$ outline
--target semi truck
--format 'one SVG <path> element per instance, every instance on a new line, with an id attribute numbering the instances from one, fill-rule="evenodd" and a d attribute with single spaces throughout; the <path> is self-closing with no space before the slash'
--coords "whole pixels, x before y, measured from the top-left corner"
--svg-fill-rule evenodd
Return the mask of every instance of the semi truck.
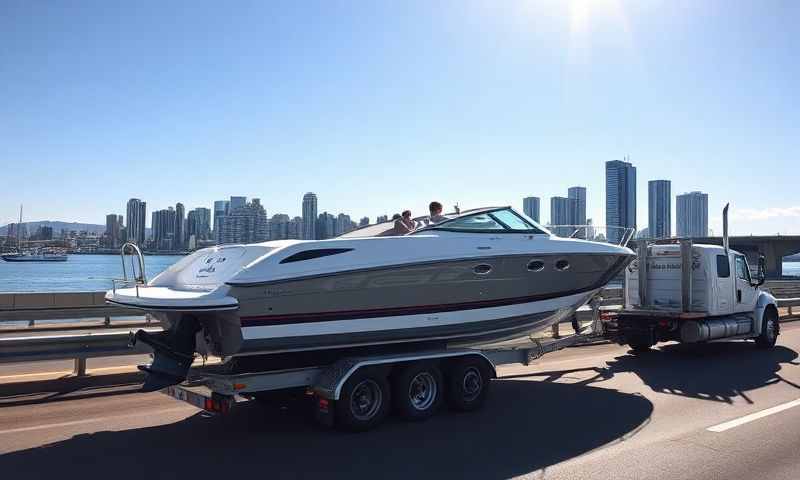
<path id="1" fill-rule="evenodd" d="M 668 341 L 696 344 L 725 340 L 752 339 L 759 348 L 773 348 L 780 332 L 779 316 L 776 299 L 769 293 L 760 288 L 765 279 L 764 256 L 759 257 L 757 271 L 752 273 L 745 254 L 730 249 L 728 240 L 727 204 L 723 211 L 723 245 L 694 244 L 690 239 L 674 239 L 658 242 L 640 241 L 637 247 L 637 258 L 625 270 L 624 293 L 624 308 L 615 316 L 619 342 L 628 344 L 634 352 L 645 352 L 658 343 Z"/>

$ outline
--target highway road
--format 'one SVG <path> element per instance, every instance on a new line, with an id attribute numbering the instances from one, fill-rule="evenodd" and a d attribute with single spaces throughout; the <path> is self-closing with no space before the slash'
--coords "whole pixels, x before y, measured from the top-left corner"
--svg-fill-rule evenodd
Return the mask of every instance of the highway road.
<path id="1" fill-rule="evenodd" d="M 708 345 L 701 349 L 670 344 L 643 356 L 631 356 L 624 347 L 606 344 L 573 348 L 551 354 L 528 367 L 518 366 L 501 368 L 502 378 L 493 382 L 490 400 L 482 411 L 466 414 L 443 412 L 423 424 L 391 420 L 377 430 L 361 434 L 345 434 L 316 427 L 302 403 L 279 406 L 244 405 L 227 417 L 212 417 L 157 393 L 134 393 L 136 385 L 113 385 L 51 395 L 12 394 L 8 387 L 0 389 L 0 472 L 8 479 L 46 478 L 115 479 L 174 478 L 392 478 L 427 477 L 501 479 L 509 478 L 592 479 L 800 479 L 800 322 L 785 323 L 777 348 L 767 351 L 757 350 L 752 343 L 737 342 Z"/>

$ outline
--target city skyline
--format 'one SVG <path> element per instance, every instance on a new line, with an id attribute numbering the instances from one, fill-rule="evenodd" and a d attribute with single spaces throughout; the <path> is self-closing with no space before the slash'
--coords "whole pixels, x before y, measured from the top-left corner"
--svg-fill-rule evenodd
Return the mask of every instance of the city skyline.
<path id="1" fill-rule="evenodd" d="M 641 172 L 637 197 L 645 199 L 647 179 L 670 178 L 675 192 L 701 190 L 709 194 L 710 229 L 719 230 L 719 211 L 730 201 L 732 233 L 800 233 L 800 198 L 794 195 L 800 111 L 793 108 L 800 65 L 795 60 L 792 34 L 800 18 L 800 9 L 785 3 L 726 2 L 725 9 L 701 1 L 686 5 L 667 2 L 592 2 L 579 22 L 569 2 L 510 2 L 491 6 L 481 2 L 338 4 L 311 1 L 308 5 L 253 3 L 224 9 L 209 4 L 183 5 L 17 2 L 0 17 L 0 41 L 11 46 L 0 61 L 5 91 L 0 127 L 3 143 L 4 187 L 0 195 L 0 225 L 16 221 L 19 203 L 26 204 L 26 218 L 101 223 L 109 208 L 137 195 L 147 200 L 149 210 L 166 208 L 177 200 L 192 208 L 235 193 L 261 199 L 269 211 L 296 213 L 296 198 L 310 189 L 326 200 L 328 210 L 374 216 L 409 208 L 419 215 L 433 198 L 448 206 L 519 205 L 519 199 L 532 194 L 546 200 L 574 183 L 588 187 L 587 216 L 605 225 L 602 162 L 629 154 Z M 755 195 L 741 196 L 751 184 L 756 164 L 770 185 Z M 637 203 L 639 224 L 647 217 L 647 201 Z M 125 165 L 124 188 L 113 172 Z"/>

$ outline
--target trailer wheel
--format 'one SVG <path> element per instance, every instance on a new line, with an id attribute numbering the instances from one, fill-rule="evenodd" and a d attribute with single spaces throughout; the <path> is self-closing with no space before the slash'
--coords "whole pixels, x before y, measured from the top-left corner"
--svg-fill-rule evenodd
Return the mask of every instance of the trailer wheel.
<path id="1" fill-rule="evenodd" d="M 423 420 L 433 416 L 441 402 L 444 388 L 440 369 L 434 363 L 415 362 L 402 367 L 395 375 L 392 382 L 394 403 L 398 413 L 403 418 L 409 420 Z"/>
<path id="2" fill-rule="evenodd" d="M 755 340 L 757 347 L 765 349 L 774 347 L 776 343 L 780 328 L 777 312 L 774 308 L 767 308 L 764 313 L 762 328 L 762 332 Z"/>
<path id="3" fill-rule="evenodd" d="M 367 370 L 357 372 L 346 382 L 342 388 L 339 400 L 335 402 L 336 420 L 337 427 L 351 431 L 364 431 L 372 428 L 380 423 L 385 417 L 388 412 L 390 404 L 390 390 L 388 381 L 385 376 L 377 372 Z"/>
<path id="4" fill-rule="evenodd" d="M 446 396 L 448 405 L 452 410 L 461 411 L 473 411 L 481 407 L 485 401 L 488 394 L 491 376 L 484 360 L 479 358 L 465 358 L 455 361 L 449 368 L 447 374 L 447 385 Z"/>

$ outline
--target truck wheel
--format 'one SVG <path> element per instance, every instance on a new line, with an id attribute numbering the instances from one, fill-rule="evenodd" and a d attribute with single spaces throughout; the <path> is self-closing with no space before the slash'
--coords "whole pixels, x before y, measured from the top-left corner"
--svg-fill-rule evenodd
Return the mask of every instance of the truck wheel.
<path id="1" fill-rule="evenodd" d="M 762 332 L 755 340 L 757 347 L 765 349 L 774 347 L 776 343 L 780 328 L 777 313 L 774 309 L 768 308 L 764 313 L 762 328 Z"/>
<path id="2" fill-rule="evenodd" d="M 432 416 L 440 405 L 443 393 L 443 384 L 441 370 L 433 363 L 415 362 L 402 367 L 395 375 L 392 383 L 394 404 L 400 417 L 409 420 L 423 420 Z"/>
<path id="3" fill-rule="evenodd" d="M 490 382 L 490 373 L 483 359 L 477 358 L 466 358 L 455 361 L 447 371 L 447 385 L 446 396 L 449 407 L 456 411 L 473 411 L 481 407 L 485 401 L 488 394 Z"/>
<path id="4" fill-rule="evenodd" d="M 385 376 L 377 372 L 371 372 L 366 370 L 357 372 L 346 382 L 342 389 L 339 400 L 335 402 L 336 422 L 337 426 L 343 429 L 351 431 L 364 431 L 372 428 L 380 423 L 388 412 L 390 404 L 390 394 L 389 383 Z"/>

